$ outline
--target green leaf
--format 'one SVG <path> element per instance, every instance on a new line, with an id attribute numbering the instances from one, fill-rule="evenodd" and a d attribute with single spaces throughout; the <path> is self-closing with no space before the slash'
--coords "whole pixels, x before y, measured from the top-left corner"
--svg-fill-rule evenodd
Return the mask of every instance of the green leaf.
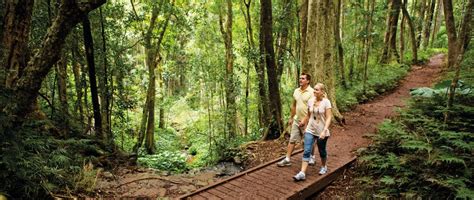
<path id="1" fill-rule="evenodd" d="M 380 181 L 385 184 L 388 185 L 394 185 L 395 183 L 395 179 L 393 177 L 389 176 L 385 176 L 381 178 Z"/>

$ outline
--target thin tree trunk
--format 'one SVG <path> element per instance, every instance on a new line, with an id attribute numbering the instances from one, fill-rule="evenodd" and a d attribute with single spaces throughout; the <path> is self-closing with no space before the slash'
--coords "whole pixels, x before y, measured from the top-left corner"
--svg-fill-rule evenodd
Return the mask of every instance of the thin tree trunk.
<path id="1" fill-rule="evenodd" d="M 429 43 L 431 27 L 432 26 L 433 16 L 436 4 L 436 0 L 431 0 L 427 15 L 425 21 L 424 25 L 423 36 L 422 47 L 426 49 Z"/>
<path id="2" fill-rule="evenodd" d="M 405 31 L 405 23 L 407 20 L 405 15 L 403 15 L 401 20 L 400 27 L 400 37 L 399 35 L 400 43 L 400 56 L 401 54 L 400 62 L 403 63 L 404 61 L 405 39 L 404 35 Z"/>
<path id="3" fill-rule="evenodd" d="M 401 0 L 391 0 L 391 2 L 388 16 L 387 17 L 387 26 L 384 41 L 385 44 L 383 50 L 382 54 L 381 63 L 387 63 L 390 59 L 392 54 L 396 56 L 398 63 L 399 61 L 399 57 L 398 53 L 396 49 L 396 37 L 400 8 Z"/>
<path id="4" fill-rule="evenodd" d="M 306 43 L 308 24 L 308 12 L 309 6 L 308 8 L 309 0 L 303 0 L 300 9 L 300 17 L 301 21 L 300 30 L 301 35 L 300 54 L 300 60 L 302 64 L 301 66 L 305 69 L 305 67 L 303 64 L 309 62 L 305 59 L 307 58 L 306 53 Z M 303 70 L 303 72 L 310 73 L 308 72 L 307 72 Z M 299 73 L 297 75 L 299 78 Z"/>
<path id="5" fill-rule="evenodd" d="M 366 32 L 369 33 L 366 38 L 366 43 L 367 43 L 365 51 L 364 60 L 364 65 L 363 84 L 363 88 L 364 94 L 366 90 L 366 86 L 368 78 L 368 60 L 370 52 L 371 46 L 371 34 L 370 34 L 372 30 L 373 16 L 375 9 L 375 0 L 368 0 L 370 5 L 370 10 L 368 5 L 367 10 L 369 10 L 369 13 L 367 19 L 368 22 L 366 28 Z"/>
<path id="6" fill-rule="evenodd" d="M 460 64 L 463 58 L 464 53 L 466 49 L 469 44 L 471 37 L 472 16 L 474 11 L 474 0 L 470 0 L 466 7 L 466 11 L 463 17 L 463 20 L 461 24 L 461 29 L 458 37 L 456 34 L 455 23 L 453 13 L 453 8 L 451 0 L 443 0 L 445 18 L 448 36 L 448 68 L 455 68 L 455 75 L 451 83 L 449 90 L 447 105 L 447 112 L 444 113 L 445 117 L 444 121 L 446 124 L 449 119 L 449 113 L 453 104 L 454 100 L 455 92 L 459 79 L 460 71 Z"/>
<path id="7" fill-rule="evenodd" d="M 93 41 L 89 19 L 87 15 L 85 15 L 82 22 L 83 26 L 83 30 L 84 42 L 86 53 L 87 62 L 88 64 L 89 78 L 91 93 L 93 107 L 94 117 L 94 125 L 96 132 L 96 137 L 100 139 L 105 139 L 105 136 L 103 134 L 101 112 L 98 96 L 96 76 L 94 58 L 94 48 Z"/>
<path id="8" fill-rule="evenodd" d="M 265 84 L 265 72 L 264 65 L 260 64 L 258 59 L 252 54 L 251 59 L 252 62 L 256 71 L 257 76 L 259 81 L 258 82 L 259 110 L 259 123 L 261 128 L 270 126 L 267 119 L 269 115 L 269 107 L 267 94 Z M 243 0 L 246 8 L 244 16 L 245 16 L 247 28 L 247 39 L 251 52 L 255 52 L 256 48 L 253 36 L 252 22 L 250 12 L 251 0 Z"/>
<path id="9" fill-rule="evenodd" d="M 421 6 L 420 4 L 419 14 L 419 18 L 418 16 L 419 21 L 418 25 L 417 25 L 415 33 L 416 37 L 416 43 L 418 49 L 421 43 L 422 34 L 423 28 L 424 19 L 426 18 L 425 14 L 427 9 L 428 9 L 427 0 L 423 0 L 420 2 Z"/>
<path id="10" fill-rule="evenodd" d="M 261 21 L 261 38 L 264 40 L 259 42 L 263 43 L 264 50 L 260 56 L 263 56 L 265 61 L 267 72 L 270 109 L 270 114 L 271 114 L 269 131 L 262 138 L 265 140 L 278 138 L 283 130 L 283 126 L 281 108 L 281 102 L 280 98 L 279 85 L 274 52 L 273 46 L 272 23 L 272 9 L 271 0 L 261 0 L 261 13 L 260 17 Z"/>
<path id="11" fill-rule="evenodd" d="M 108 64 L 107 55 L 106 42 L 105 27 L 104 23 L 105 20 L 102 14 L 102 10 L 103 9 L 99 8 L 100 20 L 101 28 L 102 48 L 102 52 L 103 66 L 100 68 L 101 74 L 99 77 L 99 82 L 101 109 L 102 123 L 105 139 L 108 143 L 113 144 L 113 136 L 111 130 L 110 102 L 109 88 L 108 81 Z"/>
<path id="12" fill-rule="evenodd" d="M 455 60 L 457 56 L 458 52 L 457 53 L 458 47 L 458 42 L 455 24 L 454 20 L 453 9 L 452 1 L 450 0 L 443 0 L 444 13 L 445 17 L 445 21 L 448 38 L 448 63 L 447 68 L 451 68 L 455 66 Z"/>
<path id="13" fill-rule="evenodd" d="M 342 5 L 341 0 L 337 0 L 336 14 L 335 31 L 335 41 L 337 46 L 338 52 L 338 62 L 339 70 L 341 78 L 341 84 L 344 89 L 347 89 L 347 85 L 345 75 L 344 56 L 344 52 L 342 43 L 341 38 L 342 30 L 340 26 L 341 21 L 341 13 Z"/>
<path id="14" fill-rule="evenodd" d="M 226 128 L 229 138 L 227 139 L 234 138 L 237 132 L 236 126 L 237 122 L 236 118 L 237 110 L 235 101 L 236 97 L 235 91 L 234 72 L 233 46 L 232 41 L 232 29 L 233 21 L 232 0 L 227 0 L 225 27 L 224 26 L 224 21 L 222 12 L 219 15 L 219 23 L 222 35 L 224 40 L 226 56 L 225 59 L 226 63 L 225 78 L 225 85 L 226 107 Z"/>
<path id="15" fill-rule="evenodd" d="M 277 40 L 277 45 L 276 56 L 277 60 L 276 65 L 278 80 L 280 80 L 283 71 L 285 59 L 285 55 L 287 51 L 287 48 L 289 36 L 289 32 L 293 27 L 292 28 L 293 22 L 293 15 L 291 14 L 292 4 L 291 0 L 283 0 L 282 4 L 283 8 L 282 17 L 279 19 L 283 22 L 280 23 L 282 27 L 280 27 L 281 31 Z"/>
<path id="16" fill-rule="evenodd" d="M 76 52 L 78 47 L 77 44 L 77 40 L 73 40 L 72 45 L 71 51 L 72 59 L 71 57 L 72 63 L 72 68 L 74 77 L 75 89 L 77 98 L 75 104 L 75 113 L 79 115 L 79 119 L 82 125 L 83 122 L 84 124 L 84 113 L 82 99 L 83 95 L 82 90 L 83 85 L 81 79 L 81 66 L 80 62 L 77 61 L 78 57 L 76 57 Z"/>
<path id="17" fill-rule="evenodd" d="M 438 0 L 438 2 L 435 13 L 434 21 L 434 25 L 433 30 L 431 35 L 430 46 L 431 47 L 433 47 L 434 42 L 436 38 L 436 36 L 439 30 L 439 27 L 442 21 L 442 0 Z"/>
<path id="18" fill-rule="evenodd" d="M 68 106 L 67 97 L 67 83 L 66 85 L 67 79 L 67 58 L 65 53 L 63 53 L 60 59 L 57 63 L 56 65 L 58 85 L 58 91 L 60 104 L 61 112 L 61 116 L 63 120 L 60 121 L 60 130 L 64 136 L 69 132 L 69 126 L 68 122 L 69 118 Z"/>
<path id="19" fill-rule="evenodd" d="M 133 148 L 133 150 L 134 154 L 138 154 L 138 150 L 139 150 L 143 143 L 144 137 L 145 139 L 146 126 L 148 119 L 148 108 L 149 100 L 150 99 L 146 98 L 146 101 L 143 107 L 142 113 L 142 117 L 139 130 L 138 132 L 138 136 L 137 141 Z"/>
<path id="20" fill-rule="evenodd" d="M 407 21 L 410 29 L 410 34 L 411 42 L 413 57 L 412 63 L 416 63 L 418 61 L 417 52 L 417 47 L 415 35 L 415 28 L 412 20 L 406 8 L 407 0 L 404 0 L 404 2 L 402 6 L 402 9 L 403 15 Z"/>

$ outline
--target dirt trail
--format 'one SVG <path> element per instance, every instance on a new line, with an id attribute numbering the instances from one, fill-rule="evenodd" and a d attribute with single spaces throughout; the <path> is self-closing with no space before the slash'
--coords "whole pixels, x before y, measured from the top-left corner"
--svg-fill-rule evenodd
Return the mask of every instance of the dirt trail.
<path id="1" fill-rule="evenodd" d="M 367 146 L 370 141 L 364 135 L 370 133 L 374 133 L 378 124 L 380 124 L 384 119 L 389 118 L 395 115 L 396 108 L 400 108 L 405 106 L 406 101 L 410 96 L 410 89 L 421 87 L 429 87 L 439 78 L 442 68 L 444 58 L 444 54 L 439 54 L 430 58 L 427 64 L 419 66 L 412 66 L 411 70 L 395 90 L 385 95 L 379 97 L 367 103 L 359 105 L 352 111 L 344 114 L 347 124 L 343 127 L 333 127 L 335 133 L 330 144 L 331 146 L 330 154 L 336 155 L 351 151 L 352 153 L 359 148 Z M 319 196 L 320 199 L 347 197 L 354 197 L 353 195 L 357 193 L 357 186 L 351 181 L 354 176 L 353 171 L 349 170 L 347 174 L 339 178 L 324 190 Z"/>
<path id="2" fill-rule="evenodd" d="M 354 155 L 354 151 L 369 144 L 370 140 L 363 136 L 369 133 L 374 133 L 377 125 L 385 119 L 389 118 L 395 114 L 395 108 L 403 107 L 407 98 L 409 98 L 409 92 L 411 88 L 422 87 L 429 87 L 440 75 L 444 58 L 444 54 L 439 54 L 432 57 L 427 64 L 420 66 L 412 66 L 411 70 L 396 89 L 367 103 L 359 105 L 351 112 L 343 113 L 346 120 L 346 125 L 342 126 L 336 126 L 331 127 L 332 135 L 328 142 L 328 163 L 332 157 L 345 157 L 349 158 Z M 100 178 L 97 184 L 95 197 L 133 198 L 154 199 L 161 197 L 175 198 L 185 193 L 190 192 L 219 180 L 216 176 L 217 173 L 213 172 L 200 173 L 195 175 L 186 174 L 182 175 L 171 175 L 161 174 L 157 171 L 138 169 L 122 169 L 114 174 L 108 173 L 103 173 Z M 245 162 L 246 168 L 253 167 L 274 159 L 285 154 L 286 150 L 286 141 L 275 140 L 266 142 L 257 142 L 247 145 L 245 149 L 250 158 Z M 338 197 L 349 197 L 356 192 L 346 176 L 340 178 L 322 192 L 319 197 L 323 199 Z"/>

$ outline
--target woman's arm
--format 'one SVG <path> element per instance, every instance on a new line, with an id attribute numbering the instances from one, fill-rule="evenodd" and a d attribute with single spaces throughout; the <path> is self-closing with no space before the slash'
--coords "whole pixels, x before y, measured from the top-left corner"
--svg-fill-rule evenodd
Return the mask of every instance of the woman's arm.
<path id="1" fill-rule="evenodd" d="M 332 116 L 332 112 L 331 108 L 327 108 L 325 112 L 325 119 L 326 117 L 325 125 L 323 130 L 320 134 L 320 139 L 324 139 L 326 136 L 326 131 L 330 130 L 329 129 L 330 123 L 331 125 Z"/>

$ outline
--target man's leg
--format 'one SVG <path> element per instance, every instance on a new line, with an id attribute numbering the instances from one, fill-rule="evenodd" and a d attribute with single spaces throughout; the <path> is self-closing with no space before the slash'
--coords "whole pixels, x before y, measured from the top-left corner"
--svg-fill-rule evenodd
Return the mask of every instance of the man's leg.
<path id="1" fill-rule="evenodd" d="M 289 143 L 287 147 L 287 152 L 285 158 L 281 161 L 276 164 L 279 166 L 287 166 L 291 165 L 290 160 L 291 155 L 293 152 L 296 145 L 296 143 L 301 141 L 301 136 L 300 129 L 298 126 L 298 122 L 296 121 L 294 121 L 292 125 Z"/>

